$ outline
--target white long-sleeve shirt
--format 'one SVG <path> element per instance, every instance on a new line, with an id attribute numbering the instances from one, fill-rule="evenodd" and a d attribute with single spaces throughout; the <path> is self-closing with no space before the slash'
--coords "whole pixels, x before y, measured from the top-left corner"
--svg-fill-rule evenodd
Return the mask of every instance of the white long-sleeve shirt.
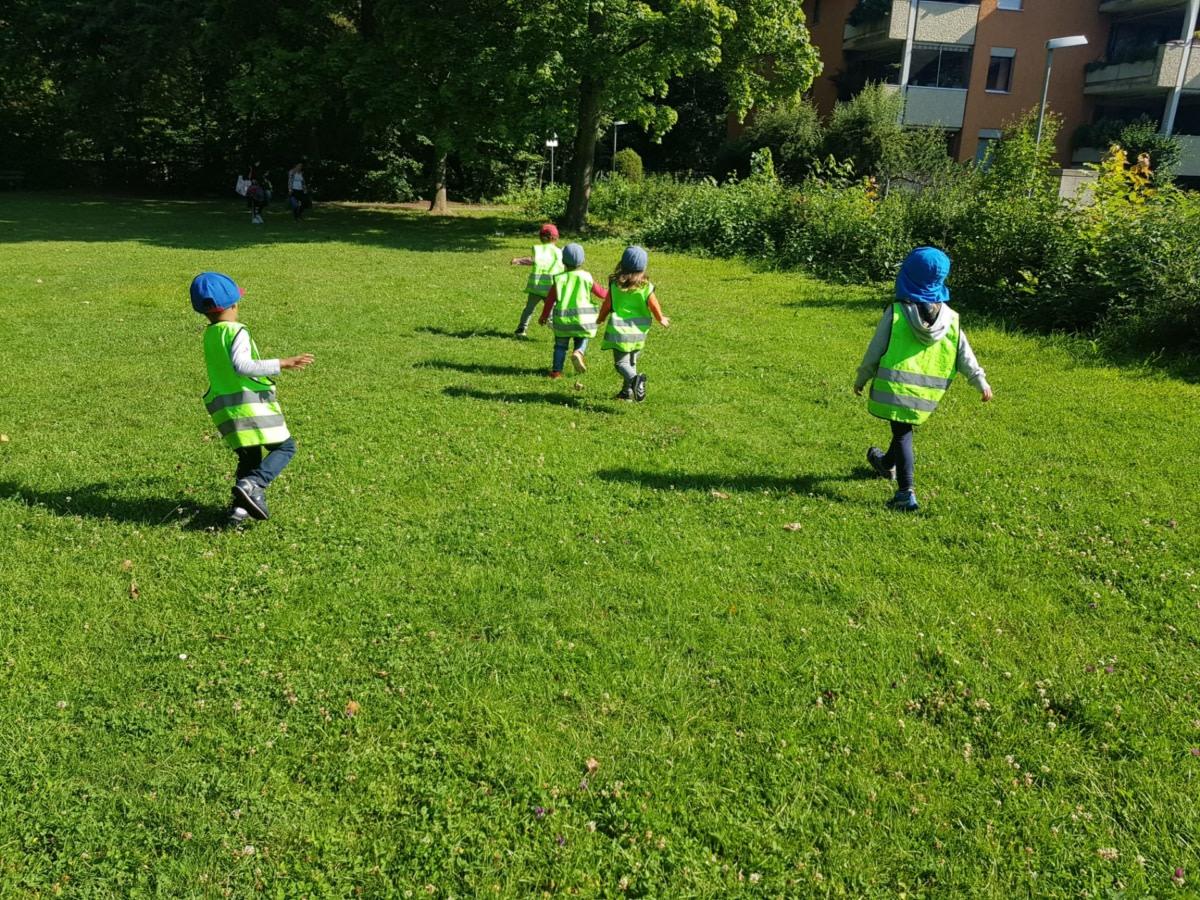
<path id="1" fill-rule="evenodd" d="M 254 360 L 247 328 L 242 328 L 235 337 L 230 347 L 231 362 L 236 373 L 244 377 L 273 377 L 280 374 L 281 368 L 280 359 Z"/>

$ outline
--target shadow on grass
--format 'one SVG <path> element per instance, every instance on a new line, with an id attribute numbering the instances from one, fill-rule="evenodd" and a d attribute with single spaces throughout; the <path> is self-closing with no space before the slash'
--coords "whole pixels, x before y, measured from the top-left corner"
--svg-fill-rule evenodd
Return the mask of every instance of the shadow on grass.
<path id="1" fill-rule="evenodd" d="M 418 333 L 427 334 L 436 336 L 460 339 L 487 338 L 523 341 L 527 339 L 517 336 L 511 331 L 503 331 L 492 328 L 476 330 L 469 329 L 456 331 L 434 326 L 423 326 L 414 330 Z"/>
<path id="2" fill-rule="evenodd" d="M 852 296 L 832 297 L 819 297 L 785 303 L 784 308 L 798 310 L 810 309 L 817 310 L 831 309 L 836 310 L 848 310 L 858 312 L 864 310 L 873 310 L 881 313 L 892 302 L 886 294 L 873 294 Z"/>
<path id="3" fill-rule="evenodd" d="M 545 375 L 546 368 L 476 363 L 460 363 L 444 360 L 429 360 L 413 363 L 413 368 L 426 368 L 452 371 L 470 374 L 505 376 L 518 376 Z"/>
<path id="4" fill-rule="evenodd" d="M 30 507 L 41 507 L 63 517 L 84 517 L 138 525 L 173 527 L 197 531 L 225 525 L 228 509 L 208 506 L 188 500 L 160 497 L 129 497 L 122 494 L 123 484 L 100 482 L 69 489 L 52 491 L 39 490 L 11 481 L 0 481 L 0 501 L 13 500 Z"/>
<path id="5" fill-rule="evenodd" d="M 647 472 L 624 468 L 600 470 L 597 477 L 610 482 L 632 484 L 663 491 L 689 491 L 710 492 L 715 490 L 815 495 L 838 502 L 845 502 L 851 499 L 828 487 L 829 483 L 840 483 L 878 479 L 877 475 L 870 468 L 860 467 L 845 475 L 799 475 L 792 477 L 753 474 L 731 475 L 676 472 Z"/>
<path id="6" fill-rule="evenodd" d="M 531 391 L 521 392 L 489 392 L 466 387 L 452 387 L 444 388 L 443 394 L 449 397 L 483 400 L 512 404 L 536 404 L 561 407 L 594 414 L 609 415 L 615 414 L 616 410 L 591 404 L 581 397 L 558 395 L 551 393 L 540 393 Z"/>
<path id="7" fill-rule="evenodd" d="M 54 193 L 40 194 L 25 193 L 6 198 L 0 221 L 0 244 L 39 241 L 111 242 L 130 241 L 177 249 L 225 250 L 274 244 L 341 242 L 419 252 L 478 252 L 500 247 L 504 234 L 523 233 L 529 226 L 520 219 L 502 214 L 441 216 L 407 210 L 386 210 L 317 204 L 311 217 L 299 222 L 293 221 L 285 203 L 274 202 L 268 209 L 265 226 L 251 225 L 243 200 L 194 201 L 81 197 Z"/>

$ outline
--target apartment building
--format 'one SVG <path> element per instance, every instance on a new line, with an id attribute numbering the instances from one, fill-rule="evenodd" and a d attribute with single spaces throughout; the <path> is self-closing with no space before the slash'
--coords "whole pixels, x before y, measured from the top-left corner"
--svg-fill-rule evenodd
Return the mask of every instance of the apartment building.
<path id="1" fill-rule="evenodd" d="M 1108 120 L 1125 121 L 1147 116 L 1164 124 L 1181 72 L 1183 80 L 1171 129 L 1185 147 L 1179 174 L 1200 178 L 1200 43 L 1191 40 L 1195 22 L 1184 25 L 1193 4 L 1188 0 L 803 0 L 809 26 L 825 67 L 813 87 L 814 99 L 824 113 L 871 82 L 890 83 L 906 94 L 905 124 L 946 129 L 955 156 L 962 161 L 981 157 L 1004 125 L 1040 103 L 1047 57 L 1046 40 L 1069 35 L 1085 35 L 1089 44 L 1055 51 L 1047 105 L 1064 120 L 1057 142 L 1058 160 L 1066 164 L 1097 159 L 1102 148 L 1087 146 L 1095 130 L 1083 127 Z M 907 67 L 907 84 L 899 84 Z"/>

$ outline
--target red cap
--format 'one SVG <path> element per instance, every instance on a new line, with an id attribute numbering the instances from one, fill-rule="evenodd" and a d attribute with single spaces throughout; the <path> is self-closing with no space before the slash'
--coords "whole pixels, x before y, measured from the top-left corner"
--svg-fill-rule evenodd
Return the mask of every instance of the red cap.
<path id="1" fill-rule="evenodd" d="M 552 223 L 546 223 L 541 226 L 540 233 L 541 238 L 556 241 L 559 239 L 559 232 L 556 226 Z"/>

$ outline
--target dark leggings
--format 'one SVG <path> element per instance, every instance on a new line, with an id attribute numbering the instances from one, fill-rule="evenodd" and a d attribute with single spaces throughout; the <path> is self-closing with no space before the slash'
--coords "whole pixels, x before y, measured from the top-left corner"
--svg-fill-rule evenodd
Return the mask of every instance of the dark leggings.
<path id="1" fill-rule="evenodd" d="M 291 437 L 278 444 L 266 445 L 267 455 L 263 457 L 263 446 L 258 445 L 239 448 L 235 450 L 238 460 L 236 475 L 236 480 L 247 479 L 265 490 L 291 460 L 297 449 L 295 441 Z"/>
<path id="2" fill-rule="evenodd" d="M 914 478 L 913 424 L 891 421 L 892 441 L 883 459 L 885 467 L 896 469 L 898 488 L 902 491 L 912 490 Z"/>

